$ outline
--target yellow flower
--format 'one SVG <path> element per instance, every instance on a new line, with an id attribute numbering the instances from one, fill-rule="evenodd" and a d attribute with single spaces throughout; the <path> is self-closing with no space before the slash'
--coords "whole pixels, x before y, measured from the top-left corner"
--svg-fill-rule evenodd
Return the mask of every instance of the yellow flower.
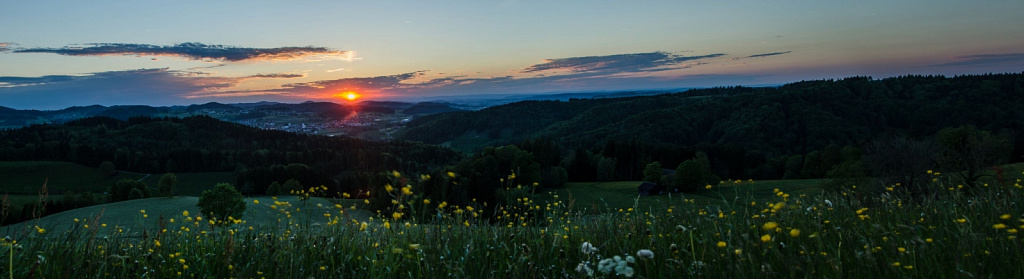
<path id="1" fill-rule="evenodd" d="M 399 212 L 394 212 L 392 216 L 393 216 L 393 219 L 397 220 L 401 218 L 403 214 Z"/>
<path id="2" fill-rule="evenodd" d="M 393 192 L 393 190 L 394 190 L 392 185 L 390 184 L 386 184 L 385 187 L 386 192 Z"/>
<path id="3" fill-rule="evenodd" d="M 393 169 L 392 174 L 393 176 L 397 178 L 397 177 L 401 177 L 401 175 L 398 171 L 394 170 Z"/>
<path id="4" fill-rule="evenodd" d="M 727 245 L 727 243 L 723 241 L 719 241 L 717 244 L 717 247 L 722 248 L 726 247 Z"/>
<path id="5" fill-rule="evenodd" d="M 1002 223 L 999 223 L 992 226 L 995 229 L 1003 229 L 1007 227 L 1006 225 Z"/>
<path id="6" fill-rule="evenodd" d="M 797 237 L 799 236 L 801 231 L 798 229 L 791 229 L 790 234 L 793 237 Z"/>
<path id="7" fill-rule="evenodd" d="M 451 178 L 455 178 L 456 176 L 457 175 L 453 172 L 447 172 L 447 176 Z"/>
<path id="8" fill-rule="evenodd" d="M 410 186 L 405 186 L 407 187 L 403 187 L 402 190 L 403 195 L 411 195 L 414 193 L 411 191 L 412 187 Z"/>
<path id="9" fill-rule="evenodd" d="M 254 199 L 253 203 L 255 204 L 259 204 L 259 201 L 255 199 Z"/>
<path id="10" fill-rule="evenodd" d="M 387 221 L 385 221 L 384 225 L 385 229 L 390 229 L 391 227 L 389 222 Z"/>
<path id="11" fill-rule="evenodd" d="M 708 190 L 712 189 L 712 186 L 711 185 L 707 185 L 704 187 Z"/>
<path id="12" fill-rule="evenodd" d="M 768 230 L 772 230 L 778 227 L 778 224 L 775 222 L 768 222 L 763 225 L 763 229 Z"/>
<path id="13" fill-rule="evenodd" d="M 188 210 L 184 210 L 186 211 L 183 211 L 182 215 L 185 216 L 189 216 L 189 214 Z"/>
<path id="14" fill-rule="evenodd" d="M 735 249 L 734 252 L 735 255 L 739 255 L 742 254 L 742 249 Z"/>
<path id="15" fill-rule="evenodd" d="M 1010 214 L 1004 214 L 1000 216 L 1000 219 L 1007 220 L 1011 218 L 1013 216 Z"/>
<path id="16" fill-rule="evenodd" d="M 906 251 L 907 250 L 903 247 L 898 247 L 898 251 L 901 253 L 905 253 Z"/>
<path id="17" fill-rule="evenodd" d="M 360 225 L 359 231 L 365 231 L 367 229 L 368 225 L 366 222 L 362 222 Z"/>
<path id="18" fill-rule="evenodd" d="M 767 234 L 764 235 L 759 239 L 763 242 L 770 242 L 772 239 L 771 235 Z"/>

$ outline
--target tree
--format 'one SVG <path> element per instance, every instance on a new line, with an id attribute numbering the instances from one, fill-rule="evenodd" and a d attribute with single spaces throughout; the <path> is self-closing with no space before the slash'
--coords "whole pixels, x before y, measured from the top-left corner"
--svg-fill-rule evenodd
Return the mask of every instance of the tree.
<path id="1" fill-rule="evenodd" d="M 295 179 L 288 179 L 281 187 L 281 194 L 291 194 L 296 195 L 303 190 L 303 187 L 299 181 Z"/>
<path id="2" fill-rule="evenodd" d="M 145 183 L 131 179 L 121 179 L 112 186 L 110 190 L 110 197 L 112 202 L 124 201 L 126 200 L 151 197 L 151 193 Z M 135 190 L 139 191 L 135 195 L 131 195 Z"/>
<path id="3" fill-rule="evenodd" d="M 269 186 L 267 189 L 266 194 L 270 196 L 279 196 L 284 194 L 284 192 L 282 189 L 282 187 L 279 182 L 275 181 L 273 181 Z"/>
<path id="4" fill-rule="evenodd" d="M 225 221 L 230 217 L 235 219 L 239 219 L 243 216 L 246 206 L 243 196 L 236 190 L 234 186 L 228 183 L 219 183 L 212 189 L 204 190 L 201 195 L 196 206 L 201 209 L 201 214 L 209 219 Z"/>
<path id="5" fill-rule="evenodd" d="M 721 179 L 711 171 L 710 164 L 706 155 L 702 152 L 695 153 L 695 158 L 685 161 L 678 166 L 675 172 L 675 180 L 672 184 L 680 191 L 691 191 L 698 190 L 707 185 L 718 184 Z"/>
<path id="6" fill-rule="evenodd" d="M 168 197 L 173 197 L 173 189 L 176 185 L 177 181 L 176 175 L 172 173 L 167 173 L 161 177 L 158 183 L 158 189 L 161 195 Z"/>
<path id="7" fill-rule="evenodd" d="M 928 194 L 933 189 L 927 189 L 921 184 L 929 179 L 926 172 L 933 167 L 933 159 L 937 149 L 933 141 L 917 141 L 902 137 L 891 137 L 876 140 L 868 146 L 862 159 L 871 172 L 871 176 L 881 180 L 882 185 L 892 185 L 899 183 L 910 190 L 912 194 Z M 870 191 L 881 191 L 879 186 L 874 189 L 867 188 Z"/>
<path id="8" fill-rule="evenodd" d="M 1007 155 L 1012 151 L 1011 141 L 1006 137 L 994 135 L 988 131 L 980 130 L 972 126 L 962 126 L 955 128 L 946 128 L 939 131 L 936 136 L 938 142 L 939 154 L 936 161 L 941 169 L 948 173 L 960 176 L 965 184 L 970 187 L 976 187 L 981 176 L 982 169 L 1002 163 L 1007 159 Z"/>
<path id="9" fill-rule="evenodd" d="M 108 177 L 113 175 L 115 171 L 115 167 L 113 163 L 109 161 L 104 161 L 99 165 L 98 170 L 101 175 L 105 177 Z"/>
<path id="10" fill-rule="evenodd" d="M 601 158 L 597 164 L 597 174 L 596 181 L 605 182 L 610 181 L 614 181 L 616 173 L 616 168 L 617 162 L 616 158 L 600 156 Z"/>
<path id="11" fill-rule="evenodd" d="M 661 165 L 658 161 L 647 164 L 643 172 L 644 177 L 643 181 L 654 183 L 660 183 L 662 179 L 662 174 L 663 170 Z"/>

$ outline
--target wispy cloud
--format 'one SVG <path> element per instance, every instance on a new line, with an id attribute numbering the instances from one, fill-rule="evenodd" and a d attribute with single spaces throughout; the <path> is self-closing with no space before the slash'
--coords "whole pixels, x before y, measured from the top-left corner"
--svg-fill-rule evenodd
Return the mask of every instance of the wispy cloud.
<path id="1" fill-rule="evenodd" d="M 659 51 L 659 52 L 624 54 L 549 59 L 545 59 L 543 63 L 530 66 L 520 72 L 527 73 L 546 71 L 566 71 L 576 73 L 639 72 L 661 71 L 679 69 L 687 61 L 724 56 L 725 54 L 721 53 L 697 56 L 685 56 Z"/>
<path id="2" fill-rule="evenodd" d="M 757 54 L 748 56 L 745 58 L 755 58 L 762 57 L 773 56 L 791 53 L 793 51 L 786 51 L 782 52 L 776 52 Z"/>
<path id="3" fill-rule="evenodd" d="M 200 96 L 208 92 L 217 92 L 237 88 L 239 84 L 247 80 L 273 78 L 302 78 L 303 74 L 280 73 L 260 74 L 238 77 L 216 77 L 203 72 L 185 71 L 177 71 L 161 68 L 103 72 L 75 76 L 67 75 L 56 75 L 37 77 L 18 77 L 4 76 L 0 77 L 0 99 L 3 99 L 6 106 L 17 107 L 53 109 L 76 105 L 107 104 L 139 104 L 162 105 L 187 103 L 185 99 L 195 95 Z"/>
<path id="4" fill-rule="evenodd" d="M 248 78 L 301 78 L 307 76 L 304 74 L 292 74 L 280 73 L 276 73 L 274 74 L 259 74 L 248 76 Z"/>
<path id="5" fill-rule="evenodd" d="M 49 53 L 72 56 L 136 55 L 145 56 L 170 56 L 193 60 L 205 60 L 235 62 L 242 61 L 294 60 L 302 59 L 332 60 L 353 60 L 354 53 L 350 51 L 335 50 L 323 47 L 315 47 L 311 46 L 301 47 L 256 48 L 219 45 L 210 45 L 194 42 L 190 42 L 167 46 L 143 44 L 115 43 L 99 43 L 87 44 L 83 47 L 79 46 L 67 46 L 60 48 L 29 48 L 13 50 L 17 53 Z"/>
<path id="6" fill-rule="evenodd" d="M 0 42 L 0 52 L 5 52 L 9 51 L 11 46 L 15 44 L 7 42 Z"/>
<path id="7" fill-rule="evenodd" d="M 1003 53 L 1001 54 L 987 54 L 971 55 L 954 57 L 952 62 L 933 65 L 931 66 L 942 67 L 961 67 L 968 66 L 966 67 L 984 66 L 1010 64 L 1018 64 L 1016 65 L 1024 64 L 1024 53 Z"/>

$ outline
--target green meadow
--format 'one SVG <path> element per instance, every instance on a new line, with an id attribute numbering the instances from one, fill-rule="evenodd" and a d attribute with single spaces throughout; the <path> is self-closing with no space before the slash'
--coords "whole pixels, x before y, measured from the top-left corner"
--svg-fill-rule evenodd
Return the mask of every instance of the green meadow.
<path id="1" fill-rule="evenodd" d="M 0 248 L 9 257 L 0 267 L 0 274 L 16 278 L 51 277 L 94 278 L 167 278 L 190 277 L 219 278 L 437 278 L 527 278 L 544 277 L 577 278 L 827 278 L 850 277 L 911 278 L 1020 278 L 1024 273 L 1019 261 L 1024 252 L 1018 230 L 1024 230 L 1024 208 L 1019 203 L 1024 194 L 1020 164 L 1008 166 L 1008 182 L 971 189 L 962 187 L 945 174 L 934 175 L 933 194 L 925 198 L 904 196 L 897 184 L 885 192 L 866 195 L 854 187 L 823 193 L 815 180 L 771 181 L 729 181 L 698 192 L 681 195 L 637 196 L 636 182 L 572 183 L 566 187 L 521 197 L 487 211 L 487 205 L 454 206 L 423 199 L 416 190 L 379 193 L 393 198 L 393 206 L 433 212 L 429 215 L 419 214 L 381 216 L 367 210 L 364 200 L 284 197 L 247 197 L 247 211 L 240 220 L 201 220 L 194 197 L 154 198 L 101 205 L 59 213 L 29 222 L 1 228 L 7 237 Z"/>

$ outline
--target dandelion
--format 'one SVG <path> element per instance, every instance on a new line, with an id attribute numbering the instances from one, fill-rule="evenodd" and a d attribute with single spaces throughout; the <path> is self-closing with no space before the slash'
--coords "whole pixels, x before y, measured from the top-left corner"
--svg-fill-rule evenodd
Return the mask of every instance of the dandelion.
<path id="1" fill-rule="evenodd" d="M 1004 214 L 1000 216 L 1000 219 L 1004 220 L 1008 220 L 1008 219 L 1012 218 L 1012 215 L 1010 214 Z"/>
<path id="2" fill-rule="evenodd" d="M 253 203 L 258 205 L 259 203 L 258 199 L 254 199 L 253 202 Z"/>
<path id="3" fill-rule="evenodd" d="M 390 184 L 386 184 L 385 187 L 386 192 L 390 193 L 394 191 L 394 189 L 392 185 Z"/>
<path id="4" fill-rule="evenodd" d="M 366 222 L 362 222 L 360 225 L 359 231 L 365 231 L 367 229 L 368 225 Z"/>
<path id="5" fill-rule="evenodd" d="M 402 194 L 405 195 L 411 195 L 414 193 L 411 191 L 412 187 L 411 186 L 407 186 L 402 188 Z"/>
<path id="6" fill-rule="evenodd" d="M 897 249 L 900 253 L 904 253 L 906 252 L 906 248 L 902 247 L 898 247 L 898 249 Z"/>
<path id="7" fill-rule="evenodd" d="M 743 251 L 741 250 L 743 249 L 735 249 L 734 252 L 735 255 L 741 255 Z"/>
<path id="8" fill-rule="evenodd" d="M 725 248 L 727 245 L 727 243 L 723 241 L 719 241 L 717 244 L 717 247 L 721 248 Z"/>
<path id="9" fill-rule="evenodd" d="M 637 251 L 636 255 L 641 258 L 652 259 L 654 258 L 654 254 L 653 251 L 646 249 L 641 249 Z"/>
<path id="10" fill-rule="evenodd" d="M 760 240 L 766 243 L 771 241 L 772 239 L 771 235 L 768 234 L 764 234 L 766 235 L 761 236 Z"/>
<path id="11" fill-rule="evenodd" d="M 598 251 L 598 248 L 594 247 L 591 243 L 587 242 L 584 242 L 581 246 L 581 252 L 584 254 L 590 254 L 594 253 Z"/>
<path id="12" fill-rule="evenodd" d="M 768 222 L 763 225 L 763 229 L 768 230 L 773 230 L 778 227 L 778 223 L 774 222 Z"/>
<path id="13" fill-rule="evenodd" d="M 1003 229 L 1007 227 L 1006 225 L 1002 223 L 999 223 L 992 226 L 995 229 Z"/>

